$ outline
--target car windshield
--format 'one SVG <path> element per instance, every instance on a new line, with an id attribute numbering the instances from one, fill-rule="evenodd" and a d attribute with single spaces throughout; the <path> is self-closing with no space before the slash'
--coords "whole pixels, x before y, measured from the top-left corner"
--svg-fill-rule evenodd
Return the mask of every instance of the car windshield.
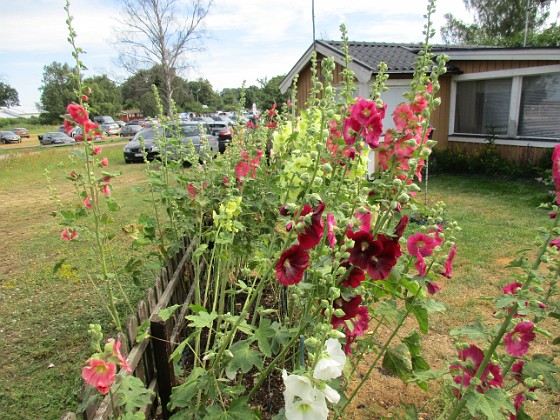
<path id="1" fill-rule="evenodd" d="M 10 131 L 1 131 L 0 134 L 3 135 L 13 135 L 14 133 Z"/>
<path id="2" fill-rule="evenodd" d="M 200 129 L 198 125 L 192 125 L 181 125 L 178 132 L 177 130 L 178 129 L 172 129 L 166 132 L 166 137 L 170 138 L 176 136 L 179 131 L 180 134 L 180 137 L 190 137 L 199 136 L 200 134 Z"/>

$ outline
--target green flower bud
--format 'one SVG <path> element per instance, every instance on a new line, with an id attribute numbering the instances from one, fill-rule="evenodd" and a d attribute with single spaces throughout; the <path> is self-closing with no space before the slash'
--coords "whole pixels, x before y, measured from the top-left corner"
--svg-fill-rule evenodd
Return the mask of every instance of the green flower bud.
<path id="1" fill-rule="evenodd" d="M 345 338 L 345 334 L 340 331 L 336 330 L 331 330 L 330 334 L 329 332 L 329 337 L 331 338 L 340 339 Z"/>
<path id="2" fill-rule="evenodd" d="M 320 304 L 321 308 L 326 309 L 329 307 L 329 302 L 327 300 L 323 299 Z"/>
<path id="3" fill-rule="evenodd" d="M 301 174 L 300 175 L 300 179 L 305 182 L 309 182 L 311 178 L 311 175 L 309 173 L 305 172 Z"/>
<path id="4" fill-rule="evenodd" d="M 345 316 L 345 312 L 341 309 L 339 308 L 334 311 L 334 315 L 339 318 L 343 317 Z"/>
<path id="5" fill-rule="evenodd" d="M 320 177 L 315 177 L 313 181 L 313 185 L 316 187 L 321 186 L 323 183 L 323 179 Z"/>
<path id="6" fill-rule="evenodd" d="M 321 343 L 319 340 L 314 337 L 310 337 L 304 341 L 305 346 L 313 348 L 315 348 L 322 344 Z"/>
<path id="7" fill-rule="evenodd" d="M 323 171 L 324 172 L 327 174 L 331 173 L 333 169 L 332 166 L 328 163 L 326 163 L 322 165 L 321 168 Z"/>
<path id="8" fill-rule="evenodd" d="M 335 287 L 331 287 L 329 291 L 329 296 L 334 300 L 339 298 L 341 293 L 339 288 Z"/>
<path id="9" fill-rule="evenodd" d="M 394 178 L 392 182 L 393 186 L 400 187 L 402 184 L 403 183 L 401 179 L 397 178 Z"/>
<path id="10" fill-rule="evenodd" d="M 402 204 L 407 203 L 409 201 L 410 197 L 406 193 L 402 193 L 397 199 L 398 202 Z"/>

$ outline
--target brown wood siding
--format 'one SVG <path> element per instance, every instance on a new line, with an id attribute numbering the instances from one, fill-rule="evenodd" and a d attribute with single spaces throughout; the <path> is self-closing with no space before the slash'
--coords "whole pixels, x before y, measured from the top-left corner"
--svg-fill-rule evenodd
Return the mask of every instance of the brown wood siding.
<path id="1" fill-rule="evenodd" d="M 451 76 L 445 75 L 440 78 L 440 89 L 437 95 L 441 100 L 441 105 L 435 109 L 431 117 L 431 126 L 435 129 L 432 138 L 438 142 L 437 147 L 446 147 L 448 142 L 449 122 L 450 91 L 451 89 Z"/>
<path id="2" fill-rule="evenodd" d="M 449 63 L 461 70 L 463 74 L 467 74 L 491 71 L 506 70 L 531 67 L 544 66 L 560 64 L 560 61 L 556 61 L 540 60 L 536 61 L 520 60 L 512 60 L 488 61 L 484 60 L 476 61 L 452 61 Z"/>

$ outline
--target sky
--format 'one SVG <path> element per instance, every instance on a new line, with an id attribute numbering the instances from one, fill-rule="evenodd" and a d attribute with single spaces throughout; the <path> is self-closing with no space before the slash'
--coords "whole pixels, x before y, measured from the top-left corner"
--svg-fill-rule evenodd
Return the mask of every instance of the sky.
<path id="1" fill-rule="evenodd" d="M 209 80 L 215 90 L 240 87 L 245 80 L 246 86 L 255 85 L 261 80 L 288 73 L 311 44 L 313 39 L 312 0 L 215 0 L 204 23 L 207 36 L 204 51 L 187 57 L 193 68 L 180 76 L 188 80 L 203 78 Z M 32 106 L 39 101 L 44 67 L 54 62 L 74 64 L 71 47 L 67 41 L 68 31 L 66 23 L 65 0 L 0 0 L 0 80 L 18 90 L 21 106 Z M 315 0 L 315 35 L 317 39 L 340 39 L 340 24 L 344 23 L 348 30 L 349 39 L 353 41 L 388 42 L 418 42 L 424 39 L 422 34 L 428 0 Z M 86 51 L 81 60 L 89 69 L 85 76 L 105 74 L 119 84 L 128 76 L 117 64 L 116 30 L 128 21 L 119 5 L 119 0 L 71 0 L 70 11 L 74 18 L 73 25 L 77 33 L 77 45 Z M 431 43 L 441 43 L 439 29 L 445 21 L 443 14 L 450 13 L 468 22 L 470 17 L 465 9 L 463 0 L 438 0 L 433 20 L 437 33 Z M 556 1 L 550 9 L 555 17 L 560 9 L 560 2 Z M 179 6 L 189 0 L 176 0 Z"/>

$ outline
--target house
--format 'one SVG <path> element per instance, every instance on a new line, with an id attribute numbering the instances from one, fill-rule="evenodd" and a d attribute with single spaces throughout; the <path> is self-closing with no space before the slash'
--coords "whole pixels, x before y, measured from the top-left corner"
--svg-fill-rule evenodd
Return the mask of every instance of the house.
<path id="1" fill-rule="evenodd" d="M 471 151 L 486 143 L 491 136 L 497 147 L 497 151 L 509 159 L 517 161 L 535 161 L 560 141 L 560 47 L 526 48 L 433 46 L 432 51 L 435 55 L 446 54 L 450 59 L 447 65 L 447 73 L 440 78 L 440 91 L 441 105 L 432 115 L 431 124 L 435 129 L 433 138 L 438 141 L 438 146 Z M 403 100 L 402 95 L 407 89 L 414 72 L 414 65 L 422 48 L 420 44 L 360 42 L 349 42 L 350 68 L 354 73 L 357 90 L 356 96 L 369 97 L 370 86 L 375 79 L 378 63 L 382 61 L 387 64 L 388 86 L 390 90 L 381 96 L 388 105 L 388 110 L 383 127 L 393 127 L 390 111 Z M 297 82 L 297 106 L 304 106 L 310 90 L 312 52 L 317 51 L 318 62 L 325 57 L 333 57 L 336 63 L 333 86 L 340 85 L 342 80 L 340 73 L 344 67 L 345 60 L 341 41 L 316 40 L 294 66 L 279 87 L 284 93 L 291 85 L 295 76 L 299 74 Z"/>
<path id="2" fill-rule="evenodd" d="M 0 118 L 23 118 L 38 117 L 41 113 L 35 107 L 27 106 L 15 106 L 11 107 L 0 107 Z"/>

